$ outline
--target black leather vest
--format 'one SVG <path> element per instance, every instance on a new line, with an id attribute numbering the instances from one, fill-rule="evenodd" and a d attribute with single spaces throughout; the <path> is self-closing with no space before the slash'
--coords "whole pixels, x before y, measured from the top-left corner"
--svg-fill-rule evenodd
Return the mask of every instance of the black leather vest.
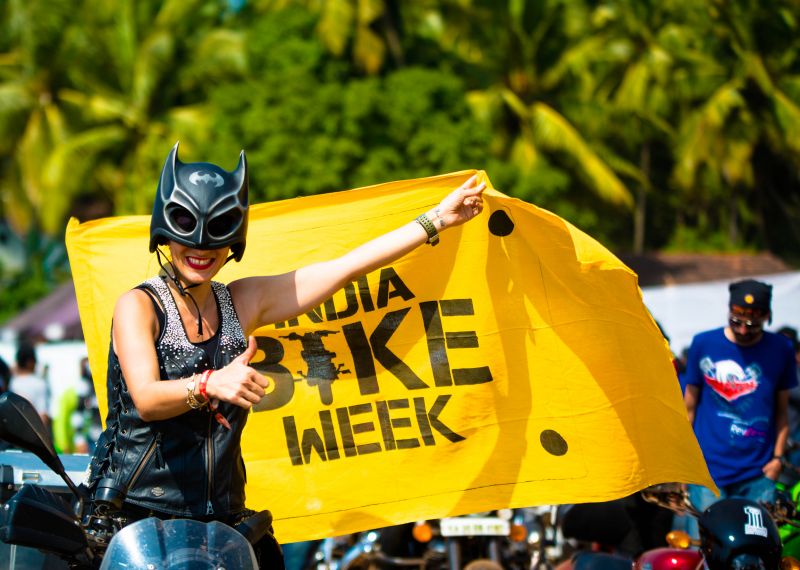
<path id="1" fill-rule="evenodd" d="M 231 404 L 220 403 L 219 410 L 231 424 L 230 431 L 218 423 L 207 409 L 191 410 L 170 419 L 146 422 L 141 419 L 134 405 L 112 345 L 109 349 L 107 384 L 108 398 L 107 422 L 90 465 L 89 485 L 92 490 L 100 479 L 111 478 L 117 488 L 127 488 L 126 502 L 181 517 L 206 516 L 222 517 L 242 511 L 245 507 L 245 468 L 241 454 L 240 441 L 249 411 Z M 140 285 L 155 293 L 165 311 L 165 325 L 161 331 L 156 346 L 161 378 L 170 380 L 190 377 L 204 370 L 222 368 L 245 350 L 247 343 L 226 286 L 217 282 L 211 282 L 219 312 L 219 343 L 215 353 L 207 357 L 205 351 L 189 342 L 174 300 L 165 282 L 157 276 Z"/>

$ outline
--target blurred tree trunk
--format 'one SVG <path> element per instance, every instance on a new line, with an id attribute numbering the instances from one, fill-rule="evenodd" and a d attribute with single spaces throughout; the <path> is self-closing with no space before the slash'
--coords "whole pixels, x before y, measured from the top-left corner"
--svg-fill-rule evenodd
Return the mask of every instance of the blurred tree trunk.
<path id="1" fill-rule="evenodd" d="M 732 185 L 728 203 L 729 204 L 728 219 L 728 237 L 729 243 L 735 247 L 739 241 L 739 215 L 738 217 L 739 204 L 738 204 L 740 192 L 737 184 Z"/>
<path id="2" fill-rule="evenodd" d="M 640 155 L 640 167 L 643 179 L 638 186 L 636 198 L 636 205 L 634 219 L 634 241 L 633 248 L 635 254 L 642 254 L 644 250 L 645 239 L 646 235 L 646 217 L 648 185 L 650 177 L 650 142 L 644 142 L 641 148 Z"/>

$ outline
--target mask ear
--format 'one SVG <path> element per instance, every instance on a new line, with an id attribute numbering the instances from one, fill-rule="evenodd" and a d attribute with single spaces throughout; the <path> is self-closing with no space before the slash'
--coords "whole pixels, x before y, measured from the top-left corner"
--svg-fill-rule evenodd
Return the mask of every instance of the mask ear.
<path id="1" fill-rule="evenodd" d="M 175 173 L 177 165 L 179 164 L 178 155 L 179 141 L 175 143 L 175 144 L 168 155 L 162 170 L 160 187 L 162 199 L 167 199 L 174 189 L 175 183 Z"/>
<path id="2" fill-rule="evenodd" d="M 246 190 L 247 184 L 247 161 L 244 149 L 240 154 L 239 161 L 236 168 L 232 173 L 237 182 L 240 187 L 244 187 Z"/>

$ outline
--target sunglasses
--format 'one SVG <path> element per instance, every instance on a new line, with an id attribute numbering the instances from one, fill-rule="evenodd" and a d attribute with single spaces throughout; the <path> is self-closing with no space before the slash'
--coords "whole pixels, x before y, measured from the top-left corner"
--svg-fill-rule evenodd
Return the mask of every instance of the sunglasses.
<path id="1" fill-rule="evenodd" d="M 729 324 L 733 327 L 740 327 L 744 326 L 747 330 L 757 330 L 763 328 L 763 322 L 759 321 L 754 321 L 742 319 L 732 315 L 729 318 Z"/>

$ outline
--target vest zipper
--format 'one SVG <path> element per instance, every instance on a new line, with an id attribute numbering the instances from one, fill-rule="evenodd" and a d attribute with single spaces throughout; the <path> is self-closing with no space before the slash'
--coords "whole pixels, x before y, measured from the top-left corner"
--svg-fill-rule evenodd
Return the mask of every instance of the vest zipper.
<path id="1" fill-rule="evenodd" d="M 133 488 L 145 466 L 149 461 L 153 454 L 157 449 L 162 435 L 158 433 L 152 442 L 151 442 L 136 469 L 132 475 L 128 486 L 129 490 Z"/>
<path id="2" fill-rule="evenodd" d="M 213 469 L 213 447 L 212 430 L 214 419 L 212 415 L 209 415 L 207 446 L 207 509 L 206 514 L 210 515 L 214 514 L 211 498 L 212 493 Z"/>

